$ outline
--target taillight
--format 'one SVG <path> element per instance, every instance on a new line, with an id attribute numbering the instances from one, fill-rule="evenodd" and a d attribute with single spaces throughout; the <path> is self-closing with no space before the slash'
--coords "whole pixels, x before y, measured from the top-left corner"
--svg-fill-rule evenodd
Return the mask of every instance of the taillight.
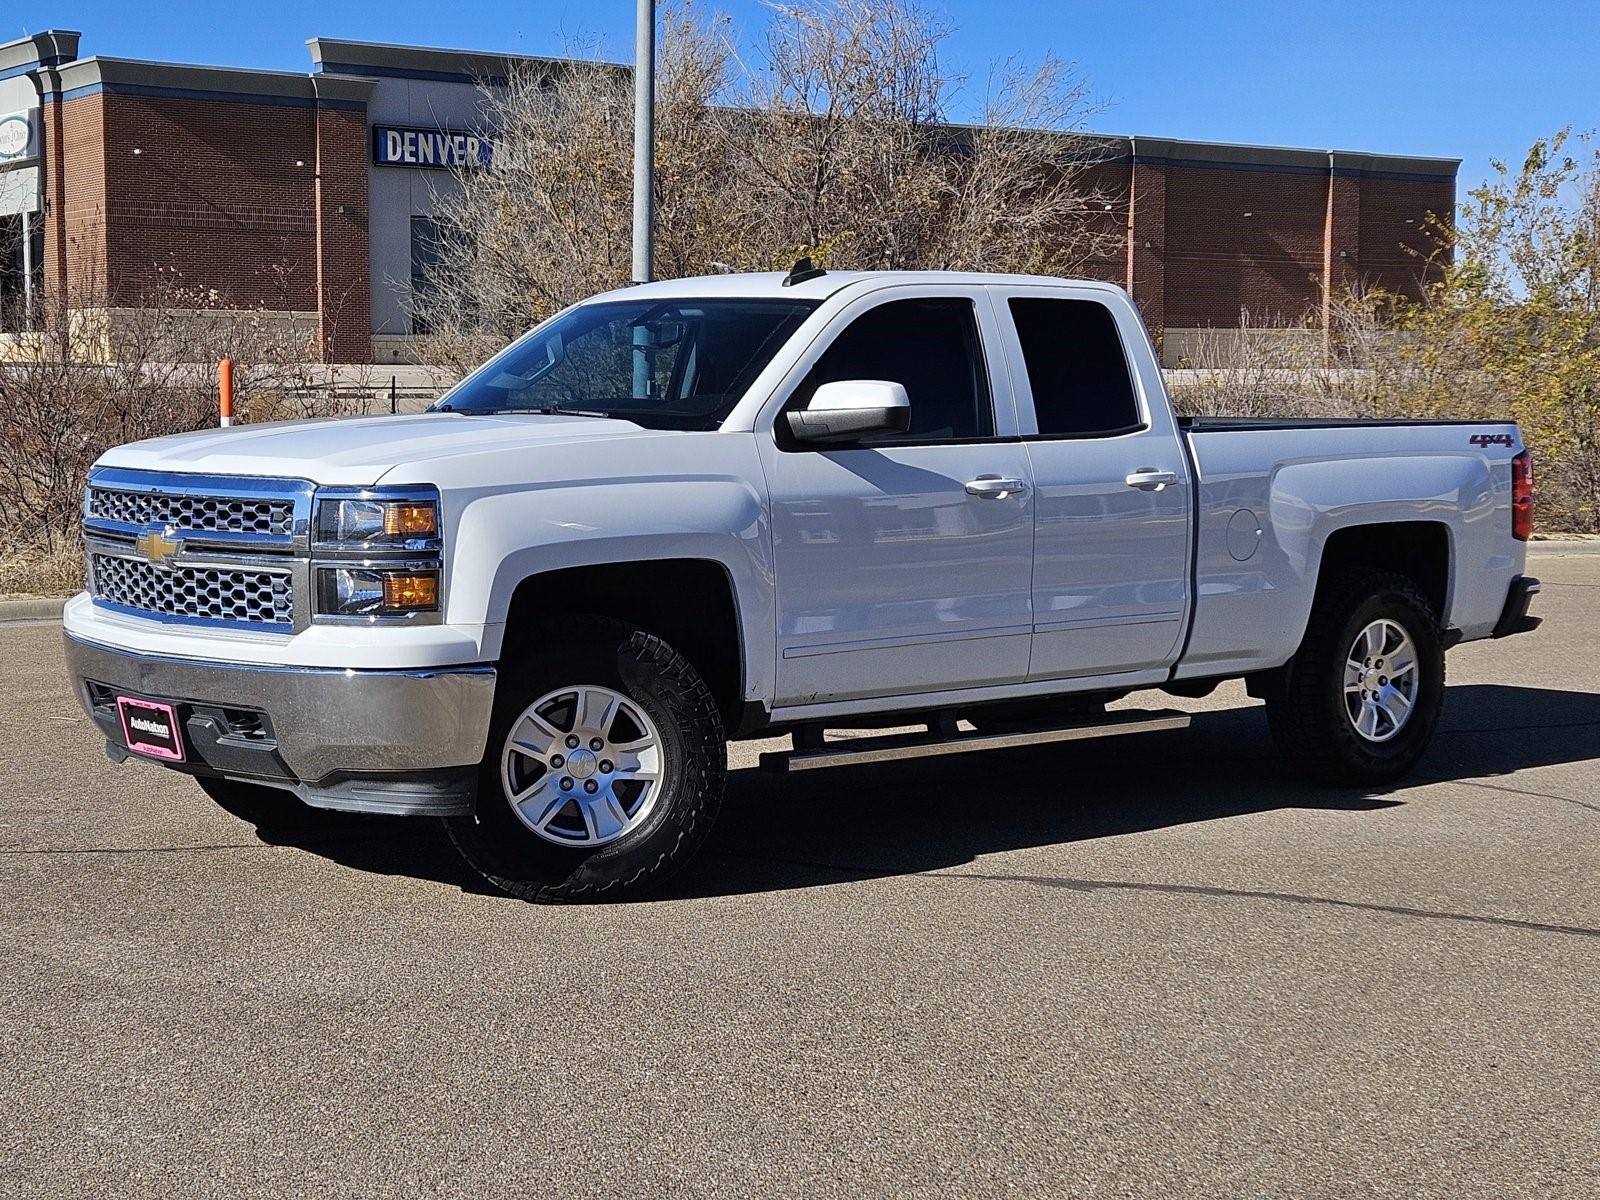
<path id="1" fill-rule="evenodd" d="M 1534 506 L 1533 473 L 1531 452 L 1525 449 L 1512 459 L 1512 533 L 1517 540 L 1528 541 L 1533 530 Z"/>

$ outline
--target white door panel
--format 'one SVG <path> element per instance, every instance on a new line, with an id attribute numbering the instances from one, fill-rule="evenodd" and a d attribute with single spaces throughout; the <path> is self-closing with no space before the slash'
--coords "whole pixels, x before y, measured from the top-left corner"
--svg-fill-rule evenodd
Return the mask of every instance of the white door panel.
<path id="1" fill-rule="evenodd" d="M 1028 588 L 1034 538 L 1031 489 L 1008 495 L 971 495 L 966 485 L 986 474 L 1026 481 L 1028 463 L 1020 444 L 992 442 L 791 452 L 771 448 L 768 467 L 778 585 L 778 703 L 794 704 L 1020 681 L 1027 675 L 1031 629 Z"/>
<path id="2" fill-rule="evenodd" d="M 1126 476 L 1142 466 L 1162 466 L 1179 453 L 1175 442 L 1164 457 L 1150 447 L 1148 433 L 1104 440 L 1037 441 L 1026 444 L 1036 477 L 1035 641 L 1030 679 L 1048 679 L 1167 666 L 1177 652 L 1185 613 L 1190 512 L 1187 482 L 1154 492 L 1128 486 Z M 1187 475 L 1178 463 L 1179 480 Z"/>
<path id="3" fill-rule="evenodd" d="M 1023 681 L 1026 677 L 1032 636 L 1030 590 L 1034 529 L 1027 455 L 1016 436 L 1015 411 L 992 307 L 983 287 L 931 283 L 873 290 L 842 309 L 787 378 L 758 438 L 770 494 L 777 590 L 777 704 L 798 705 L 905 696 Z M 775 406 L 803 402 L 820 379 L 885 379 L 907 387 L 912 426 L 903 437 L 854 447 L 798 444 L 771 426 L 782 419 Z"/>

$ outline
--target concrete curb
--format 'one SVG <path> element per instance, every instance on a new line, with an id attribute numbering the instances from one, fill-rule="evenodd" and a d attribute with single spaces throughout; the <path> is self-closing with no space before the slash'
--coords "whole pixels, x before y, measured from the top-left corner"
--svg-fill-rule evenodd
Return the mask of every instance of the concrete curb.
<path id="1" fill-rule="evenodd" d="M 1584 556 L 1600 555 L 1600 539 L 1552 539 L 1530 541 L 1528 551 L 1529 557 L 1552 557 L 1572 555 Z"/>
<path id="2" fill-rule="evenodd" d="M 66 598 L 39 598 L 0 601 L 0 623 L 17 621 L 60 619 Z"/>

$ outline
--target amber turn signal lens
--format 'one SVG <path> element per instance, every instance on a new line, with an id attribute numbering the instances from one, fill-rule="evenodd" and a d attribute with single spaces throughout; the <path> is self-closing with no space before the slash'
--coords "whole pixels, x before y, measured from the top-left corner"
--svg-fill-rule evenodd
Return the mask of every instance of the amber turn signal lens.
<path id="1" fill-rule="evenodd" d="M 437 535 L 437 509 L 434 503 L 409 503 L 402 502 L 384 504 L 384 535 L 391 537 L 432 537 Z"/>
<path id="2" fill-rule="evenodd" d="M 438 604 L 438 574 L 412 574 L 384 573 L 383 578 L 383 608 L 389 611 L 430 611 L 436 609 Z"/>

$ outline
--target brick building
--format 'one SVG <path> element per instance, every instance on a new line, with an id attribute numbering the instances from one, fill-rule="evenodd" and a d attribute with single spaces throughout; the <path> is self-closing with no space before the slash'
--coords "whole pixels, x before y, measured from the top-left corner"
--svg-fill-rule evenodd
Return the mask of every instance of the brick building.
<path id="1" fill-rule="evenodd" d="M 492 150 L 479 105 L 479 85 L 530 63 L 550 68 L 553 61 L 312 38 L 310 72 L 274 72 L 78 56 L 78 33 L 52 31 L 0 46 L 0 312 L 19 312 L 23 292 L 88 297 L 114 311 L 161 285 L 176 286 L 199 307 L 257 309 L 314 331 L 324 357 L 335 362 L 399 361 L 408 353 L 411 290 L 427 252 L 434 198 L 451 183 L 450 165 L 482 161 Z M 1103 181 L 1118 199 L 1111 216 L 1127 231 L 1126 260 L 1107 265 L 1106 274 L 1132 289 L 1170 364 L 1180 358 L 1199 330 L 1234 327 L 1245 309 L 1256 318 L 1297 318 L 1325 303 L 1329 288 L 1354 280 L 1414 296 L 1421 286 L 1426 217 L 1453 210 L 1458 160 L 1129 138 L 1103 138 Z"/>

